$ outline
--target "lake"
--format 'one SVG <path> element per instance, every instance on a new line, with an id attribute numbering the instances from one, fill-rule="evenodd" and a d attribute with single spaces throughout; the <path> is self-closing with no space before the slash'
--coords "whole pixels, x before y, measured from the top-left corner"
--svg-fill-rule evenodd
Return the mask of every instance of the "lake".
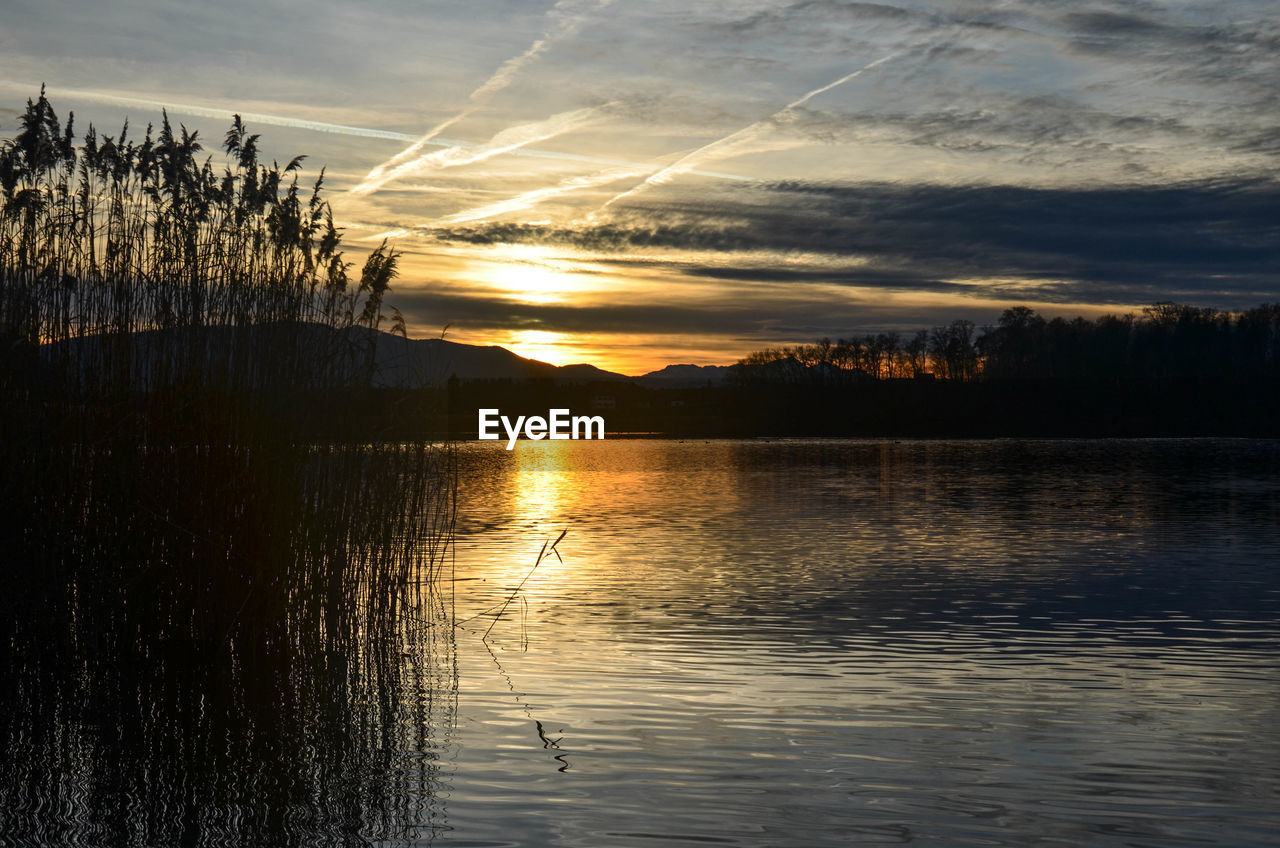
<path id="1" fill-rule="evenodd" d="M 463 845 L 688 845 L 797 846 L 915 843 L 937 845 L 1273 845 L 1280 812 L 1280 444 L 1242 441 L 730 442 L 633 441 L 520 443 L 512 453 L 489 444 L 465 446 L 457 557 L 459 618 L 490 607 L 527 581 L 483 644 L 479 639 L 493 619 L 477 618 L 458 635 L 459 705 L 445 841 Z M 559 553 L 529 572 L 543 542 L 563 531 Z"/>
<path id="2" fill-rule="evenodd" d="M 341 651 L 303 631 L 314 618 L 267 630 L 271 644 L 232 644 L 219 633 L 186 647 L 171 627 L 98 649 L 28 640 L 6 675 L 0 701 L 0 846 L 140 845 L 775 846 L 1258 846 L 1275 844 L 1280 807 L 1280 442 L 1221 440 L 1080 441 L 610 440 L 461 444 L 457 539 L 427 613 L 403 614 L 399 643 Z M 109 620 L 116 614 L 86 601 L 84 608 Z"/>

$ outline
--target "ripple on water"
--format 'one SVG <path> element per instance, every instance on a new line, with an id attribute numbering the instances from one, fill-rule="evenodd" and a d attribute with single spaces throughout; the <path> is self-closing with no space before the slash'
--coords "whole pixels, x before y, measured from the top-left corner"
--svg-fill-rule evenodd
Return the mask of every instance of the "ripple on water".
<path id="1" fill-rule="evenodd" d="M 665 442 L 574 443 L 554 450 L 523 443 L 512 454 L 475 450 L 467 462 L 482 483 L 464 490 L 464 507 L 487 529 L 459 538 L 459 572 L 483 577 L 494 591 L 461 601 L 481 607 L 526 576 L 541 538 L 569 527 L 560 562 L 537 568 L 520 593 L 528 605 L 521 621 L 502 620 L 491 634 L 492 653 L 462 639 L 464 711 L 509 716 L 507 743 L 495 745 L 496 723 L 480 719 L 459 739 L 460 763 L 451 816 L 464 833 L 482 808 L 496 830 L 543 822 L 525 844 L 584 845 L 724 844 L 805 846 L 920 842 L 951 845 L 1263 845 L 1280 819 L 1280 741 L 1276 729 L 1280 602 L 1273 550 L 1280 549 L 1280 448 L 1271 442 L 914 443 L 826 442 L 676 444 Z M 536 787 L 524 802 L 497 803 L 466 777 L 477 767 L 496 785 Z M 576 788 L 548 820 L 538 793 Z M 552 751 L 530 732 L 534 720 L 555 731 Z M 510 684 L 484 686 L 496 674 Z"/>

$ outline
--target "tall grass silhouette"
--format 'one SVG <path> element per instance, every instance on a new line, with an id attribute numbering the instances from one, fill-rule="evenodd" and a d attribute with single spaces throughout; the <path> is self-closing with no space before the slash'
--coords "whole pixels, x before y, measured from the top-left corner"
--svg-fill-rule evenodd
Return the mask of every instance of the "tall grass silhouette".
<path id="1" fill-rule="evenodd" d="M 24 111 L 17 136 L 0 144 L 0 504 L 0 556 L 9 564 L 0 612 L 0 823 L 0 832 L 17 844 L 345 844 L 420 839 L 439 824 L 433 788 L 453 702 L 452 628 L 444 578 L 454 518 L 457 467 L 448 445 L 383 441 L 358 406 L 372 384 L 385 294 L 396 275 L 397 255 L 386 243 L 369 253 L 357 275 L 345 257 L 320 176 L 305 191 L 298 182 L 302 156 L 282 166 L 260 162 L 259 141 L 236 117 L 214 162 L 194 133 L 163 120 L 136 139 L 127 124 L 111 137 L 89 127 L 77 144 L 72 118 L 61 124 L 43 91 Z M 390 323 L 403 334 L 403 319 L 393 310 Z"/>

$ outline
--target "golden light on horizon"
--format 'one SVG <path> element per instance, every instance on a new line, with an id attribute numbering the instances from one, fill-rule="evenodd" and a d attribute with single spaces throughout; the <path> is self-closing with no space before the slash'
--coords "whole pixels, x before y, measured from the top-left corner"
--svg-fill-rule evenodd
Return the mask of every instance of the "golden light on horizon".
<path id="1" fill-rule="evenodd" d="M 569 364 L 572 359 L 575 348 L 572 343 L 572 335 L 547 331 L 529 330 L 512 333 L 505 342 L 499 341 L 498 344 L 525 358 L 537 360 L 555 365 Z"/>
<path id="2" fill-rule="evenodd" d="M 573 265 L 551 249 L 540 245 L 503 244 L 486 250 L 480 257 L 482 261 L 478 270 L 479 280 L 495 291 L 520 302 L 539 305 L 569 303 L 577 296 L 591 293 L 599 287 L 599 281 L 575 273 Z"/>
<path id="3" fill-rule="evenodd" d="M 524 263 L 499 264 L 486 272 L 486 279 L 494 288 L 520 301 L 536 304 L 547 304 L 564 302 L 566 292 L 560 276 L 548 268 L 534 264 Z"/>
<path id="4" fill-rule="evenodd" d="M 1138 313 L 1141 305 L 1091 304 L 1081 301 L 1037 302 L 1034 293 L 1047 287 L 1068 285 L 1066 278 L 955 275 L 943 279 L 950 289 L 897 287 L 840 281 L 840 275 L 865 264 L 864 258 L 758 249 L 725 252 L 647 248 L 622 260 L 607 251 L 590 250 L 563 244 L 439 244 L 422 237 L 408 250 L 400 291 L 433 290 L 473 312 L 466 317 L 437 313 L 440 323 L 448 322 L 450 340 L 467 344 L 502 346 L 518 355 L 559 366 L 584 363 L 619 374 L 638 376 L 676 364 L 729 366 L 755 350 L 810 343 L 826 335 L 833 338 L 885 332 L 911 334 L 964 317 L 980 327 L 995 322 L 1005 309 L 1030 302 L 1046 318 Z M 771 268 L 830 269 L 829 280 L 821 274 L 789 283 L 784 291 L 769 279 Z M 712 268 L 729 262 L 732 280 L 689 271 L 690 266 Z M 409 335 L 429 338 L 438 332 L 413 326 Z"/>

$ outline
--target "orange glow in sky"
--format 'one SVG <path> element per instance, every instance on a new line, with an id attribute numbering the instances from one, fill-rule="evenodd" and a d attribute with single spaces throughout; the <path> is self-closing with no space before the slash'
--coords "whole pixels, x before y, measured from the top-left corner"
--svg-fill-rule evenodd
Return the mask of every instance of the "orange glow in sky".
<path id="1" fill-rule="evenodd" d="M 1274 275 L 1275 49 L 1258 28 L 1275 16 L 1266 0 L 1142 5 L 1103 0 L 1076 14 L 1053 2 L 966 3 L 963 15 L 925 13 L 918 5 L 576 2 L 504 5 L 496 17 L 469 3 L 380 9 L 376 26 L 362 27 L 339 5 L 306 17 L 319 30 L 257 54 L 231 22 L 189 9 L 168 21 L 65 16 L 57 4 L 34 4 L 9 21 L 0 63 L 0 139 L 17 132 L 17 107 L 45 81 L 59 110 L 102 133 L 158 121 L 163 108 L 216 155 L 232 113 L 243 114 L 266 162 L 305 153 L 301 189 L 325 166 L 325 188 L 353 267 L 385 236 L 403 253 L 387 303 L 404 313 L 410 335 L 492 345 L 555 364 L 584 362 L 631 375 L 673 364 L 726 364 L 761 348 L 889 331 L 912 332 L 963 319 L 992 325 L 1006 306 L 1028 305 L 1047 317 L 1135 313 L 1161 299 L 1236 310 L 1280 297 Z M 301 25 L 291 6 L 268 1 L 254 5 L 260 33 Z M 359 47 L 330 51 L 318 66 L 302 48 L 337 30 Z M 193 54 L 175 74 L 169 38 L 194 34 Z M 1202 45 L 1206 62 L 1187 63 L 1188 45 Z M 97 62 L 107 46 L 129 63 Z"/>

